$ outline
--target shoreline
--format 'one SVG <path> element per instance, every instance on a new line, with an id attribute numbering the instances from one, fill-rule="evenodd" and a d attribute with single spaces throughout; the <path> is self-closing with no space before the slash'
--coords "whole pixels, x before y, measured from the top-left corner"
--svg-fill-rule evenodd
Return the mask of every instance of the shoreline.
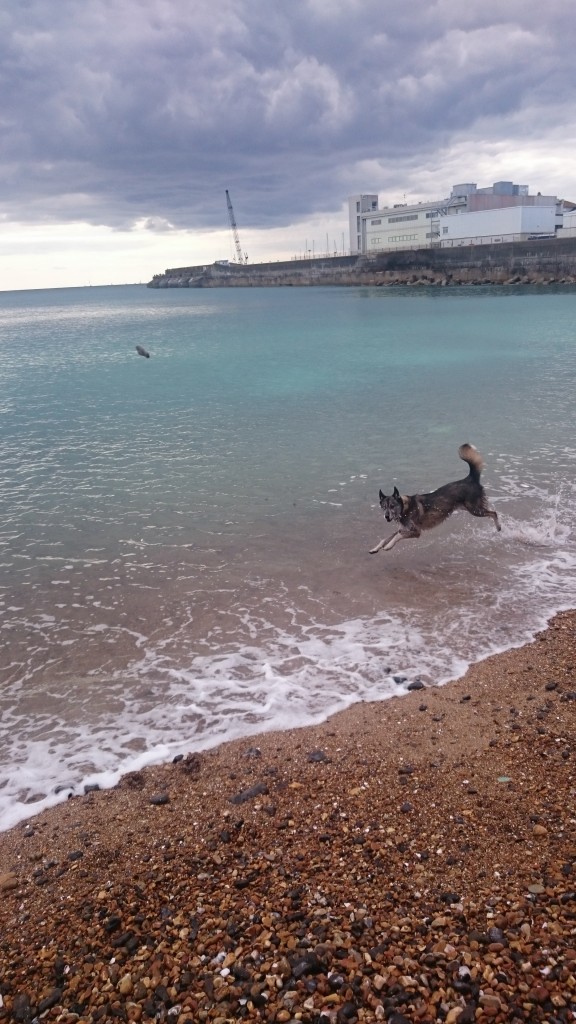
<path id="1" fill-rule="evenodd" d="M 0 1021 L 43 1019 L 67 1021 L 167 1019 L 176 1022 L 255 1020 L 335 1024 L 358 1021 L 529 1021 L 576 1020 L 576 820 L 571 816 L 576 788 L 576 610 L 558 613 L 532 642 L 485 659 L 456 681 L 371 704 L 358 702 L 319 725 L 233 740 L 169 764 L 154 765 L 124 776 L 116 786 L 56 805 L 0 834 L 0 925 L 3 932 Z"/>

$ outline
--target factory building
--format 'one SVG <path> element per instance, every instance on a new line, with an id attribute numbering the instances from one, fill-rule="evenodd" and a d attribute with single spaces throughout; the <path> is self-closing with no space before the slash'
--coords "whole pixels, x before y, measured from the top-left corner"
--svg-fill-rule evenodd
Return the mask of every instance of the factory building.
<path id="1" fill-rule="evenodd" d="M 350 253 L 369 255 L 377 252 L 416 248 L 443 247 L 476 244 L 490 244 L 556 236 L 573 229 L 573 204 L 563 203 L 554 196 L 530 195 L 528 186 L 502 180 L 482 189 L 474 183 L 455 184 L 448 198 L 413 204 L 397 204 L 391 207 L 379 207 L 376 193 L 349 197 Z"/>

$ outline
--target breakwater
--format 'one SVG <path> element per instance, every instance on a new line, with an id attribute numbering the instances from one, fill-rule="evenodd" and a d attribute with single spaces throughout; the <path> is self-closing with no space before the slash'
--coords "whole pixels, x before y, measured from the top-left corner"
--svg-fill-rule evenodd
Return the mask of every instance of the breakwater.
<path id="1" fill-rule="evenodd" d="M 147 286 L 152 288 L 254 287 L 352 285 L 389 286 L 427 286 L 551 284 L 576 284 L 576 237 L 484 245 L 397 251 L 365 256 L 340 256 L 242 265 L 225 262 L 168 269 L 163 273 L 155 275 Z"/>

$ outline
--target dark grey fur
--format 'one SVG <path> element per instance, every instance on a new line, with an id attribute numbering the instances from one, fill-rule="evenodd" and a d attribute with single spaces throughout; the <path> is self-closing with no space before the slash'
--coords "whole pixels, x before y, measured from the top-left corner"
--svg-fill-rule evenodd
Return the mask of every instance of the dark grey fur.
<path id="1" fill-rule="evenodd" d="M 489 507 L 484 489 L 480 482 L 480 474 L 483 467 L 483 461 L 479 452 L 471 444 L 462 444 L 459 449 L 459 457 L 469 464 L 469 474 L 464 479 L 443 485 L 433 492 L 408 496 L 401 495 L 395 486 L 392 496 L 387 496 L 380 490 L 380 505 L 388 522 L 396 522 L 400 524 L 399 528 L 390 538 L 381 540 L 369 553 L 374 554 L 382 550 L 390 550 L 400 541 L 406 539 L 417 539 L 423 531 L 437 526 L 458 509 L 464 509 L 474 516 L 492 518 L 498 531 L 501 529 L 497 513 Z"/>

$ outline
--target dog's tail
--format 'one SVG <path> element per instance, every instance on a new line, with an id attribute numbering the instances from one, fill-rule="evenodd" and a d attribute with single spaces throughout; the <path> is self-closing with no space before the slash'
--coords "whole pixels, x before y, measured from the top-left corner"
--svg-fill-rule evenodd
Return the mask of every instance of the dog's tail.
<path id="1" fill-rule="evenodd" d="M 469 476 L 475 481 L 478 482 L 480 478 L 480 474 L 484 465 L 482 457 L 475 447 L 467 443 L 460 446 L 458 453 L 461 459 L 469 464 L 470 470 Z"/>

